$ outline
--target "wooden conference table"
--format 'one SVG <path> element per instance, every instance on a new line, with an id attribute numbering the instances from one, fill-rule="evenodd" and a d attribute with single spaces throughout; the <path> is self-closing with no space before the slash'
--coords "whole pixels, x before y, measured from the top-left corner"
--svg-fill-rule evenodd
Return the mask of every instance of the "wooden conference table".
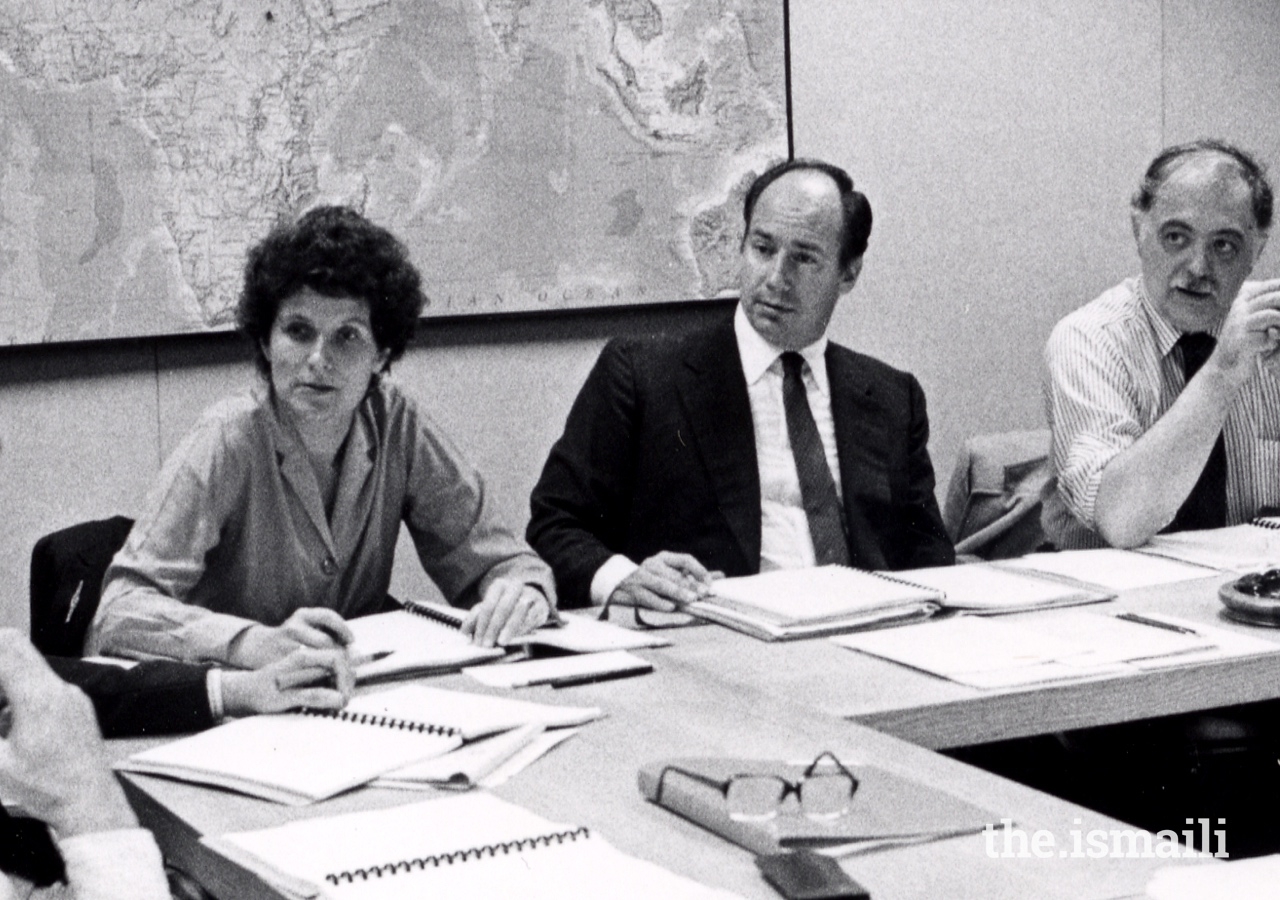
<path id="1" fill-rule="evenodd" d="M 555 691 L 545 687 L 520 690 L 517 696 L 541 702 L 600 706 L 609 713 L 494 792 L 555 821 L 590 826 L 622 850 L 703 882 L 761 899 L 778 896 L 759 876 L 748 852 L 642 799 L 635 774 L 646 763 L 674 756 L 716 755 L 809 760 L 825 749 L 858 763 L 876 765 L 951 793 L 1013 819 L 1020 829 L 1050 831 L 1058 848 L 1071 847 L 1074 831 L 1125 829 L 1123 824 L 968 766 L 846 718 L 850 716 L 926 744 L 945 746 L 1259 698 L 1267 688 L 1237 681 L 1280 685 L 1280 657 L 1200 667 L 1194 671 L 1145 673 L 1130 679 L 986 695 L 844 650 L 824 640 L 784 645 L 766 644 L 713 625 L 668 632 L 675 646 L 641 652 L 657 666 L 652 675 Z M 844 868 L 876 898 L 1115 898 L 1140 896 L 1152 870 L 1168 861 L 1132 858 L 992 858 L 982 834 L 846 858 Z M 223 900 L 278 897 L 268 886 L 199 845 L 198 835 L 266 827 L 304 816 L 330 814 L 421 800 L 423 794 L 364 789 L 300 810 L 223 792 L 144 776 L 125 776 L 127 788 L 143 823 L 154 830 L 166 855 Z M 1161 608 L 1207 619 L 1214 615 L 1207 599 L 1217 581 L 1123 598 L 1135 610 L 1158 600 Z M 485 690 L 463 675 L 432 679 L 432 685 L 475 691 Z M 115 751 L 124 756 L 145 742 L 116 742 Z"/>
<path id="2" fill-rule="evenodd" d="M 1166 613 L 1276 642 L 1276 654 L 1219 660 L 1091 680 L 1010 690 L 982 690 L 947 681 L 820 640 L 795 643 L 742 643 L 738 636 L 720 628 L 694 627 L 667 654 L 698 672 L 704 681 L 732 690 L 763 693 L 854 721 L 925 747 L 943 749 L 1280 698 L 1280 630 L 1237 624 L 1222 617 L 1216 588 L 1233 577 L 1223 573 L 1208 578 L 1122 592 L 1115 601 L 1083 608 L 1102 612 L 1129 611 Z M 1069 611 L 1048 610 L 1008 617 L 1011 622 L 1031 615 L 1045 620 Z"/>

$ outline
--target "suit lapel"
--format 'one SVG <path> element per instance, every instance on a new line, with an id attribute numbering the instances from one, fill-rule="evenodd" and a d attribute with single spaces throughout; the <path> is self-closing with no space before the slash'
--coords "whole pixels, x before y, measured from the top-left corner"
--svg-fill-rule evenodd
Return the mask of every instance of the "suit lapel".
<path id="1" fill-rule="evenodd" d="M 696 344 L 686 356 L 677 383 L 685 414 L 710 481 L 712 492 L 735 540 L 752 568 L 759 565 L 761 533 L 760 485 L 751 408 L 732 323 L 730 318 Z"/>
<path id="2" fill-rule="evenodd" d="M 885 556 L 876 539 L 877 530 L 870 525 L 862 498 L 882 498 L 887 503 L 891 494 L 885 464 L 886 434 L 874 383 L 856 362 L 856 357 L 847 351 L 838 352 L 832 343 L 826 353 L 833 416 L 851 560 L 853 566 L 876 570 L 886 566 Z"/>

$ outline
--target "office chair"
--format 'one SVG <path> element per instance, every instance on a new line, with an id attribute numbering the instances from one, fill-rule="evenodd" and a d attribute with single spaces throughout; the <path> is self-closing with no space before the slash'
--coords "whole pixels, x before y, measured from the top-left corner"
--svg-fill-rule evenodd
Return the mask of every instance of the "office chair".
<path id="1" fill-rule="evenodd" d="M 122 547 L 134 521 L 121 515 L 110 518 L 86 522 L 53 532 L 39 539 L 33 548 L 29 589 L 31 634 L 32 643 L 46 656 L 82 657 L 85 637 L 99 604 L 103 575 L 113 556 Z"/>
<path id="2" fill-rule="evenodd" d="M 954 468 L 943 509 L 943 520 L 958 556 L 988 560 L 1012 558 L 1041 549 L 1047 542 L 1040 523 L 1042 497 L 1050 478 L 1049 451 L 1050 437 L 1047 429 L 976 435 L 965 443 Z"/>

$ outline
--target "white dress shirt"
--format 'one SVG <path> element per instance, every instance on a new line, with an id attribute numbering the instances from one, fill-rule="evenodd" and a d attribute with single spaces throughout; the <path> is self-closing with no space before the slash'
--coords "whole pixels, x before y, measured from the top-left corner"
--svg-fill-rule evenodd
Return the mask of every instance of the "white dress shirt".
<path id="1" fill-rule="evenodd" d="M 735 312 L 734 327 L 752 413 L 761 495 L 761 571 L 814 566 L 816 558 L 786 422 L 783 395 L 782 349 L 773 346 L 754 329 L 740 305 Z M 825 336 L 799 351 L 805 360 L 803 375 L 806 393 L 838 494 L 842 492 L 825 352 L 829 341 Z M 592 602 L 602 605 L 622 581 L 638 568 L 638 563 L 618 553 L 598 569 L 591 583 Z"/>

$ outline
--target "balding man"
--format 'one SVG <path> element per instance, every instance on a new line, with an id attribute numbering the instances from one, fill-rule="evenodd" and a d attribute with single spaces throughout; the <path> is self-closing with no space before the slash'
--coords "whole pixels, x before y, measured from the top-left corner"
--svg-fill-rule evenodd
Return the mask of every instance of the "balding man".
<path id="1" fill-rule="evenodd" d="M 793 160 L 770 169 L 756 180 L 746 195 L 739 275 L 740 301 L 734 314 L 709 329 L 673 339 L 615 340 L 608 344 L 581 391 L 533 493 L 528 541 L 553 567 L 565 606 L 611 603 L 670 610 L 699 596 L 714 571 L 734 576 L 781 568 L 843 563 L 870 569 L 901 569 L 953 563 L 954 556 L 936 505 L 924 395 L 915 377 L 828 341 L 826 331 L 836 305 L 857 281 L 871 228 L 871 206 L 841 168 L 813 160 Z"/>
<path id="2" fill-rule="evenodd" d="M 1049 537 L 1060 549 L 1141 545 L 1158 532 L 1217 527 L 1243 522 L 1280 501 L 1280 281 L 1246 282 L 1266 243 L 1272 216 L 1272 190 L 1260 165 L 1244 151 L 1220 141 L 1204 140 L 1168 148 L 1155 158 L 1132 202 L 1132 224 L 1142 271 L 1060 321 L 1046 345 L 1046 407 L 1053 438 L 1054 493 L 1045 501 L 1044 526 Z"/>

